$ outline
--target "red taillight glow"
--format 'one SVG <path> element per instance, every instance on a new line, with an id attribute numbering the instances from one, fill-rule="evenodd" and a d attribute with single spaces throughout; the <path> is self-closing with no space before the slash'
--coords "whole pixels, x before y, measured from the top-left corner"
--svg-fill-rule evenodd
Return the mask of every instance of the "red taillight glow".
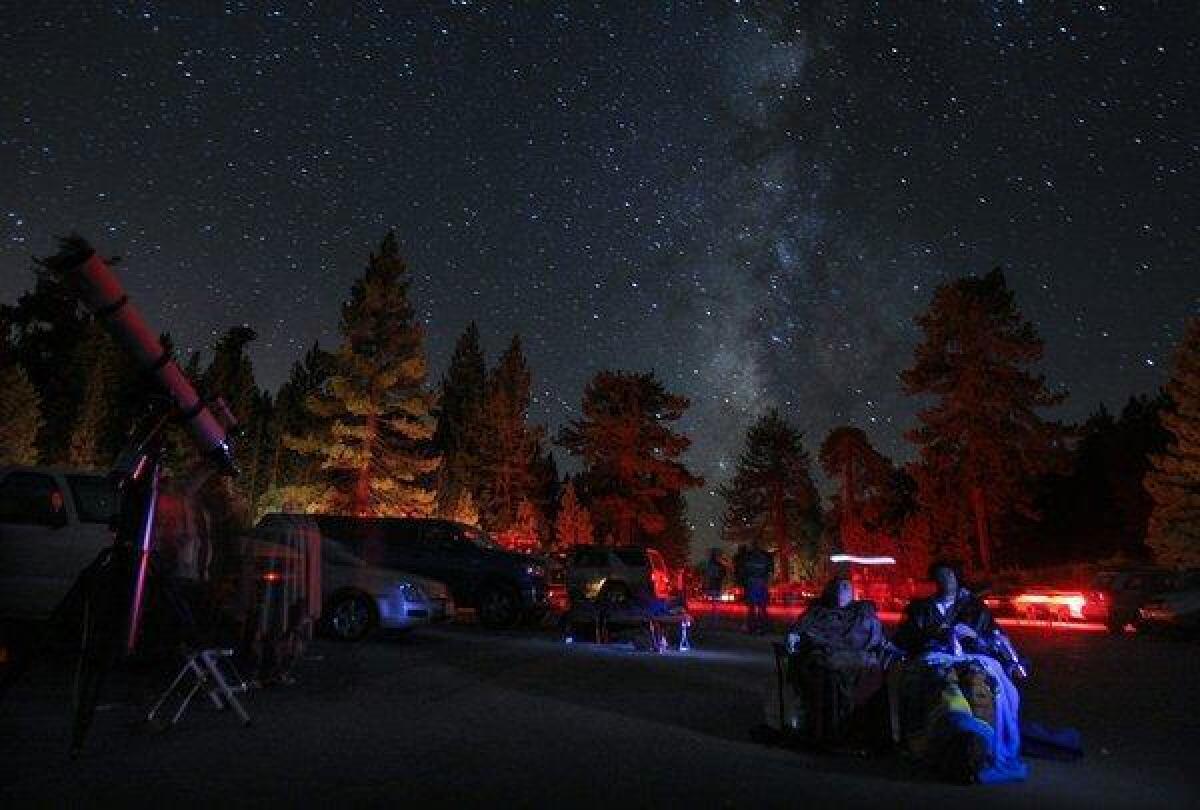
<path id="1" fill-rule="evenodd" d="M 263 581 L 269 583 L 277 583 L 282 581 L 282 574 L 277 571 L 267 571 L 262 576 Z"/>
<path id="2" fill-rule="evenodd" d="M 1082 593 L 1048 594 L 1030 593 L 1018 595 L 1013 601 L 1018 605 L 1030 605 L 1066 607 L 1072 619 L 1084 619 L 1083 612 L 1087 600 Z"/>

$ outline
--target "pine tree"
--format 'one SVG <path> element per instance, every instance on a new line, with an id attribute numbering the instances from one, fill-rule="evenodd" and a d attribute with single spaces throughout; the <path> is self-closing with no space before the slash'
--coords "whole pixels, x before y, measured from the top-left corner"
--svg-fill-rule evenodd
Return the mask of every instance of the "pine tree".
<path id="1" fill-rule="evenodd" d="M 828 434 L 819 451 L 819 458 L 822 468 L 829 477 L 839 482 L 839 493 L 837 499 L 837 521 L 841 546 L 845 550 L 866 551 L 866 530 L 880 508 L 882 493 L 892 473 L 890 462 L 876 451 L 863 431 L 855 427 L 843 426 L 834 429 Z"/>
<path id="2" fill-rule="evenodd" d="M 919 426 L 906 435 L 919 447 L 920 461 L 916 468 L 920 502 L 929 517 L 938 552 L 958 556 L 970 550 L 972 561 L 984 570 L 992 569 L 1004 519 L 1014 513 L 1033 516 L 1032 481 L 1063 464 L 1062 426 L 1043 420 L 1038 410 L 1061 403 L 1065 395 L 1050 393 L 1043 378 L 1028 371 L 1042 356 L 1043 344 L 1030 323 L 1020 315 L 1002 272 L 998 268 L 981 278 L 966 278 L 939 287 L 928 310 L 916 319 L 924 334 L 912 367 L 900 375 L 908 395 L 935 397 L 934 403 L 918 413 Z M 974 537 L 973 549 L 968 546 L 968 537 Z"/>
<path id="3" fill-rule="evenodd" d="M 503 532 L 515 524 L 520 503 L 534 497 L 535 473 L 534 465 L 542 431 L 528 424 L 528 415 L 531 399 L 531 375 L 527 367 L 519 338 L 514 336 L 510 345 L 488 377 L 482 408 L 472 423 L 472 442 L 479 452 L 477 499 L 484 528 L 493 532 Z"/>
<path id="4" fill-rule="evenodd" d="M 431 397 L 424 388 L 426 371 L 422 333 L 408 298 L 408 271 L 393 233 L 389 233 L 352 289 L 350 300 L 342 306 L 340 329 L 343 340 L 335 355 L 333 372 L 324 388 L 309 399 L 308 406 L 318 425 L 306 435 L 289 441 L 291 448 L 320 460 L 321 472 L 318 480 L 304 488 L 292 488 L 283 496 L 299 499 L 309 511 L 363 515 L 430 515 L 434 500 L 432 476 L 439 464 L 432 450 Z"/>
<path id="5" fill-rule="evenodd" d="M 72 467 L 93 468 L 106 467 L 112 459 L 109 437 L 116 372 L 111 343 L 98 324 L 92 323 L 77 351 L 76 368 L 85 381 L 82 400 L 79 405 L 68 443 L 67 462 Z"/>
<path id="6" fill-rule="evenodd" d="M 0 464 L 33 465 L 38 463 L 38 433 L 43 424 L 38 393 L 23 368 L 16 364 L 0 369 Z"/>
<path id="7" fill-rule="evenodd" d="M 478 526 L 480 521 L 480 515 L 470 491 L 462 488 L 454 500 L 439 506 L 438 516 L 444 519 L 458 522 L 471 526 Z"/>
<path id="8" fill-rule="evenodd" d="M 784 419 L 777 410 L 771 409 L 749 427 L 733 479 L 718 490 L 726 502 L 723 524 L 726 537 L 733 542 L 762 545 L 776 550 L 780 558 L 778 568 L 780 576 L 786 581 L 792 577 L 792 556 L 796 556 L 800 568 L 809 572 L 817 564 L 821 530 L 820 500 L 811 476 L 809 456 L 803 445 L 803 434 Z"/>
<path id="9" fill-rule="evenodd" d="M 479 431 L 472 430 L 473 421 L 481 417 L 487 376 L 485 361 L 477 325 L 472 321 L 457 341 L 449 366 L 442 380 L 438 406 L 436 410 L 437 424 L 432 442 L 444 461 L 439 472 L 438 492 L 440 510 L 445 511 L 461 500 L 464 492 L 473 496 L 480 491 L 480 450 L 478 446 Z"/>
<path id="10" fill-rule="evenodd" d="M 692 540 L 692 530 L 687 511 L 687 501 L 681 492 L 673 491 L 663 498 L 659 507 L 664 519 L 664 529 L 659 535 L 651 535 L 648 539 L 648 545 L 660 551 L 668 565 L 674 569 L 684 568 L 688 563 Z"/>
<path id="11" fill-rule="evenodd" d="M 561 429 L 557 442 L 584 462 L 586 483 L 597 527 L 623 545 L 658 536 L 668 527 L 662 500 L 673 493 L 702 485 L 703 480 L 690 472 L 680 460 L 691 440 L 672 429 L 690 404 L 686 397 L 669 393 L 652 373 L 599 372 L 584 390 L 582 417 Z"/>
<path id="12" fill-rule="evenodd" d="M 555 528 L 556 545 L 564 550 L 577 545 L 591 544 L 593 540 L 593 528 L 590 513 L 579 501 L 573 481 L 568 480 L 560 500 Z"/>
<path id="13" fill-rule="evenodd" d="M 252 363 L 245 348 L 258 337 L 254 330 L 246 326 L 236 326 L 227 330 L 218 340 L 215 346 L 213 359 L 199 380 L 208 397 L 222 397 L 241 426 L 249 426 L 259 392 L 255 379 Z"/>
<path id="14" fill-rule="evenodd" d="M 1145 486 L 1155 501 L 1148 532 L 1148 543 L 1157 561 L 1165 565 L 1193 567 L 1200 565 L 1200 318 L 1193 318 L 1176 353 L 1174 370 L 1167 388 L 1172 404 L 1162 416 L 1163 425 L 1173 436 L 1164 452 L 1152 457 L 1152 468 L 1145 478 Z"/>
<path id="15" fill-rule="evenodd" d="M 75 422 L 78 408 L 84 397 L 85 380 L 82 376 L 64 373 L 64 364 L 77 355 L 91 321 L 78 298 L 59 274 L 41 263 L 33 270 L 35 281 L 33 289 L 23 293 L 14 305 L 0 305 L 0 330 L 9 338 L 12 361 L 21 365 L 27 378 L 38 393 L 43 422 L 38 439 L 38 456 L 50 463 L 58 463 L 67 458 L 71 427 Z"/>
<path id="16" fill-rule="evenodd" d="M 254 511 L 265 486 L 272 404 L 270 395 L 259 390 L 255 377 L 252 363 L 247 353 L 247 346 L 258 337 L 253 329 L 243 325 L 231 327 L 215 342 L 213 359 L 198 380 L 207 398 L 222 398 L 238 423 L 240 434 L 238 462 L 242 472 L 233 485 Z"/>
<path id="17" fill-rule="evenodd" d="M 324 425 L 323 421 L 314 416 L 308 405 L 309 399 L 323 391 L 334 368 L 334 356 L 314 343 L 302 360 L 293 364 L 288 377 L 274 397 L 270 434 L 272 451 L 268 462 L 266 487 L 269 493 L 286 486 L 307 487 L 317 480 L 320 468 L 318 459 L 295 452 L 288 445 L 289 437 L 314 436 Z M 269 501 L 279 501 L 278 497 L 271 495 Z"/>
<path id="18" fill-rule="evenodd" d="M 547 549 L 555 544 L 554 528 L 557 517 L 557 511 L 561 493 L 561 483 L 556 459 L 553 453 L 544 447 L 541 434 L 535 447 L 532 469 L 532 486 L 530 498 L 542 517 L 541 525 L 543 533 L 540 539 L 541 545 Z"/>

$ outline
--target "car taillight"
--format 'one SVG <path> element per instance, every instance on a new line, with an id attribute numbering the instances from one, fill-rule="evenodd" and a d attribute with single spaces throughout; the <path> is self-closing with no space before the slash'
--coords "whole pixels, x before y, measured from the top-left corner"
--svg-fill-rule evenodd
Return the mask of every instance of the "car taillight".
<path id="1" fill-rule="evenodd" d="M 655 596 L 657 598 L 667 598 L 670 594 L 670 586 L 668 576 L 663 572 L 656 570 L 652 570 L 651 575 Z"/>

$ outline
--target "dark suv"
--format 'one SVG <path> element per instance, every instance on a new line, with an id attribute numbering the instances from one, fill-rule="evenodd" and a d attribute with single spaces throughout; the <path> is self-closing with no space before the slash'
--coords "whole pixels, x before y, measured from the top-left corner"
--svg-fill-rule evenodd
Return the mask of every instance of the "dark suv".
<path id="1" fill-rule="evenodd" d="M 548 605 L 545 561 L 540 558 L 508 551 L 497 546 L 486 533 L 472 527 L 446 520 L 409 518 L 366 518 L 316 515 L 315 519 L 325 541 L 333 541 L 367 564 L 409 572 L 444 583 L 449 589 L 456 605 L 475 608 L 482 624 L 492 628 L 511 627 L 523 618 L 540 615 Z M 267 514 L 262 522 L 278 518 Z"/>

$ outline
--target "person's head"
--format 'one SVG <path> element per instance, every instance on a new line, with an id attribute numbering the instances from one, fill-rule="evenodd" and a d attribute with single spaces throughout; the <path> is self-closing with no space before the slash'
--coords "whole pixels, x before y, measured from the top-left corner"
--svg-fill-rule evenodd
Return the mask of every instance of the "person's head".
<path id="1" fill-rule="evenodd" d="M 835 576 L 825 585 L 820 601 L 823 606 L 843 608 L 849 605 L 854 599 L 854 589 L 851 580 L 844 576 Z"/>
<path id="2" fill-rule="evenodd" d="M 930 567 L 928 572 L 930 581 L 935 585 L 937 594 L 940 598 L 946 598 L 957 594 L 961 580 L 959 569 L 957 565 L 950 561 L 942 560 L 933 563 Z"/>

